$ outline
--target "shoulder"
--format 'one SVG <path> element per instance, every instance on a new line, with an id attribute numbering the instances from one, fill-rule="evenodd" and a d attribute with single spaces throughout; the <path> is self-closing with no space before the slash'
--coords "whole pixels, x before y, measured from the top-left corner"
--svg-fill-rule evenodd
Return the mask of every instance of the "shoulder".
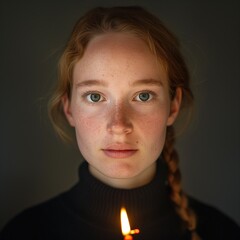
<path id="1" fill-rule="evenodd" d="M 194 210 L 197 216 L 197 231 L 202 238 L 205 239 L 216 239 L 221 240 L 226 239 L 231 240 L 236 239 L 240 239 L 240 228 L 235 221 L 225 214 L 218 209 L 214 207 L 199 201 L 191 197 L 189 197 L 189 203 L 190 207 Z"/>
<path id="2" fill-rule="evenodd" d="M 54 224 L 57 223 L 59 224 L 60 219 L 64 219 L 64 217 L 68 215 L 66 207 L 63 200 L 64 194 L 60 195 L 42 203 L 26 209 L 19 213 L 14 218 L 10 220 L 0 233 L 0 240 L 11 239 L 35 239 L 35 240 L 39 239 L 43 239 L 44 234 L 50 231 L 49 226 L 54 229 Z M 61 224 L 64 226 L 64 223 Z"/>

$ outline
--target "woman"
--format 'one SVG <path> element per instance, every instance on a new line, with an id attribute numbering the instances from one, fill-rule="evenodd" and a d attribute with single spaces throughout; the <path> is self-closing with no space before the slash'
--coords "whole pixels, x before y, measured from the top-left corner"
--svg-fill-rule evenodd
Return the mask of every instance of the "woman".
<path id="1" fill-rule="evenodd" d="M 240 235 L 239 227 L 230 219 L 217 210 L 187 196 L 181 188 L 181 176 L 178 164 L 178 155 L 174 147 L 175 134 L 173 125 L 181 111 L 185 109 L 189 111 L 193 100 L 193 96 L 189 86 L 189 74 L 179 50 L 179 43 L 173 34 L 155 17 L 140 7 L 117 7 L 113 8 L 96 8 L 85 14 L 76 24 L 60 61 L 58 86 L 50 102 L 50 114 L 54 127 L 62 138 L 67 139 L 71 138 L 67 129 L 69 125 L 74 129 L 79 149 L 85 160 L 79 171 L 79 182 L 70 190 L 42 204 L 26 210 L 11 221 L 2 232 L 1 239 L 72 239 L 121 239 L 120 208 L 126 207 L 132 228 L 139 228 L 141 233 L 134 235 L 134 239 L 237 239 Z"/>

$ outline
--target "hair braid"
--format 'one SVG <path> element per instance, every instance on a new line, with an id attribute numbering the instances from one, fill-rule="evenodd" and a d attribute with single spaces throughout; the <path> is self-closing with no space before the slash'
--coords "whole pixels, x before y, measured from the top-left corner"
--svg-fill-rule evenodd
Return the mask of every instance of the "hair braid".
<path id="1" fill-rule="evenodd" d="M 167 132 L 165 144 L 163 151 L 163 156 L 168 166 L 168 182 L 171 192 L 170 191 L 170 196 L 171 200 L 175 203 L 177 213 L 185 223 L 187 228 L 192 232 L 192 240 L 200 240 L 200 238 L 196 232 L 195 231 L 197 223 L 196 215 L 195 214 L 193 210 L 189 208 L 188 203 L 188 199 L 186 195 L 182 190 L 181 181 L 181 173 L 179 167 L 179 159 L 178 154 L 174 147 L 175 139 L 174 128 L 175 127 L 172 126 L 168 127 Z"/>

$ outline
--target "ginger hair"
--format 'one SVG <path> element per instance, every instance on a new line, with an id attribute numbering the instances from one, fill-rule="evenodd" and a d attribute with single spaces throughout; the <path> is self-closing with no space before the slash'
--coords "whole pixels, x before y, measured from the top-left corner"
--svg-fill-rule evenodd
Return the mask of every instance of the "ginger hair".
<path id="1" fill-rule="evenodd" d="M 174 149 L 175 137 L 174 128 L 173 126 L 169 126 L 167 130 L 166 140 L 165 143 L 162 154 L 163 154 L 163 157 L 166 162 L 168 166 L 168 182 L 170 189 L 170 198 L 174 203 L 178 214 L 181 218 L 185 224 L 185 225 L 192 233 L 192 240 L 200 240 L 200 238 L 196 232 L 197 218 L 194 212 L 188 205 L 188 199 L 186 194 L 182 191 L 181 182 L 181 173 L 179 167 L 179 157 L 177 152 L 175 148 Z"/>
<path id="2" fill-rule="evenodd" d="M 121 7 L 103 8 L 99 7 L 91 10 L 78 20 L 68 41 L 59 63 L 59 77 L 56 89 L 52 97 L 49 102 L 49 115 L 54 128 L 62 139 L 71 139 L 69 132 L 69 125 L 63 112 L 62 97 L 66 95 L 70 100 L 72 85 L 72 77 L 73 69 L 77 61 L 81 59 L 89 42 L 94 36 L 111 32 L 115 32 L 130 33 L 144 41 L 160 63 L 164 66 L 168 74 L 169 82 L 168 81 L 170 98 L 173 99 L 177 88 L 181 88 L 182 92 L 182 102 L 181 109 L 186 108 L 191 106 L 193 101 L 193 96 L 189 86 L 189 74 L 186 65 L 180 52 L 180 46 L 177 39 L 163 24 L 159 19 L 141 7 L 133 6 Z M 197 223 L 197 219 L 195 213 L 188 207 L 188 199 L 182 190 L 181 183 L 181 176 L 178 164 L 179 160 L 178 155 L 174 147 L 175 136 L 173 126 L 167 127 L 166 139 L 162 154 L 168 166 L 168 181 L 170 189 L 170 197 L 176 207 L 176 211 L 185 225 L 192 233 L 192 240 L 200 239 L 195 231 Z"/>

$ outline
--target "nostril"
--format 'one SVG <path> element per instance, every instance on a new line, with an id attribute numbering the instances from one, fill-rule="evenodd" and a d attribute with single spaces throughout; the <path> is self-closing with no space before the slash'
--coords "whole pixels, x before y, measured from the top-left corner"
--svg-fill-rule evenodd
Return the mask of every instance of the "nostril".
<path id="1" fill-rule="evenodd" d="M 107 129 L 110 133 L 117 134 L 127 134 L 131 132 L 133 128 L 133 126 L 131 122 L 129 115 L 128 117 L 126 106 L 123 106 L 123 103 L 119 103 L 114 106 L 113 107 L 109 113 L 108 123 L 107 125 Z"/>
<path id="2" fill-rule="evenodd" d="M 133 127 L 130 121 L 127 119 L 125 118 L 124 120 L 123 118 L 121 119 L 117 118 L 119 119 L 114 119 L 108 123 L 107 128 L 108 131 L 114 134 L 127 134 L 131 132 L 133 128 Z"/>
<path id="3" fill-rule="evenodd" d="M 108 126 L 108 130 L 110 133 L 117 134 L 127 134 L 131 132 L 132 130 L 132 126 L 130 125 L 114 124 Z"/>

